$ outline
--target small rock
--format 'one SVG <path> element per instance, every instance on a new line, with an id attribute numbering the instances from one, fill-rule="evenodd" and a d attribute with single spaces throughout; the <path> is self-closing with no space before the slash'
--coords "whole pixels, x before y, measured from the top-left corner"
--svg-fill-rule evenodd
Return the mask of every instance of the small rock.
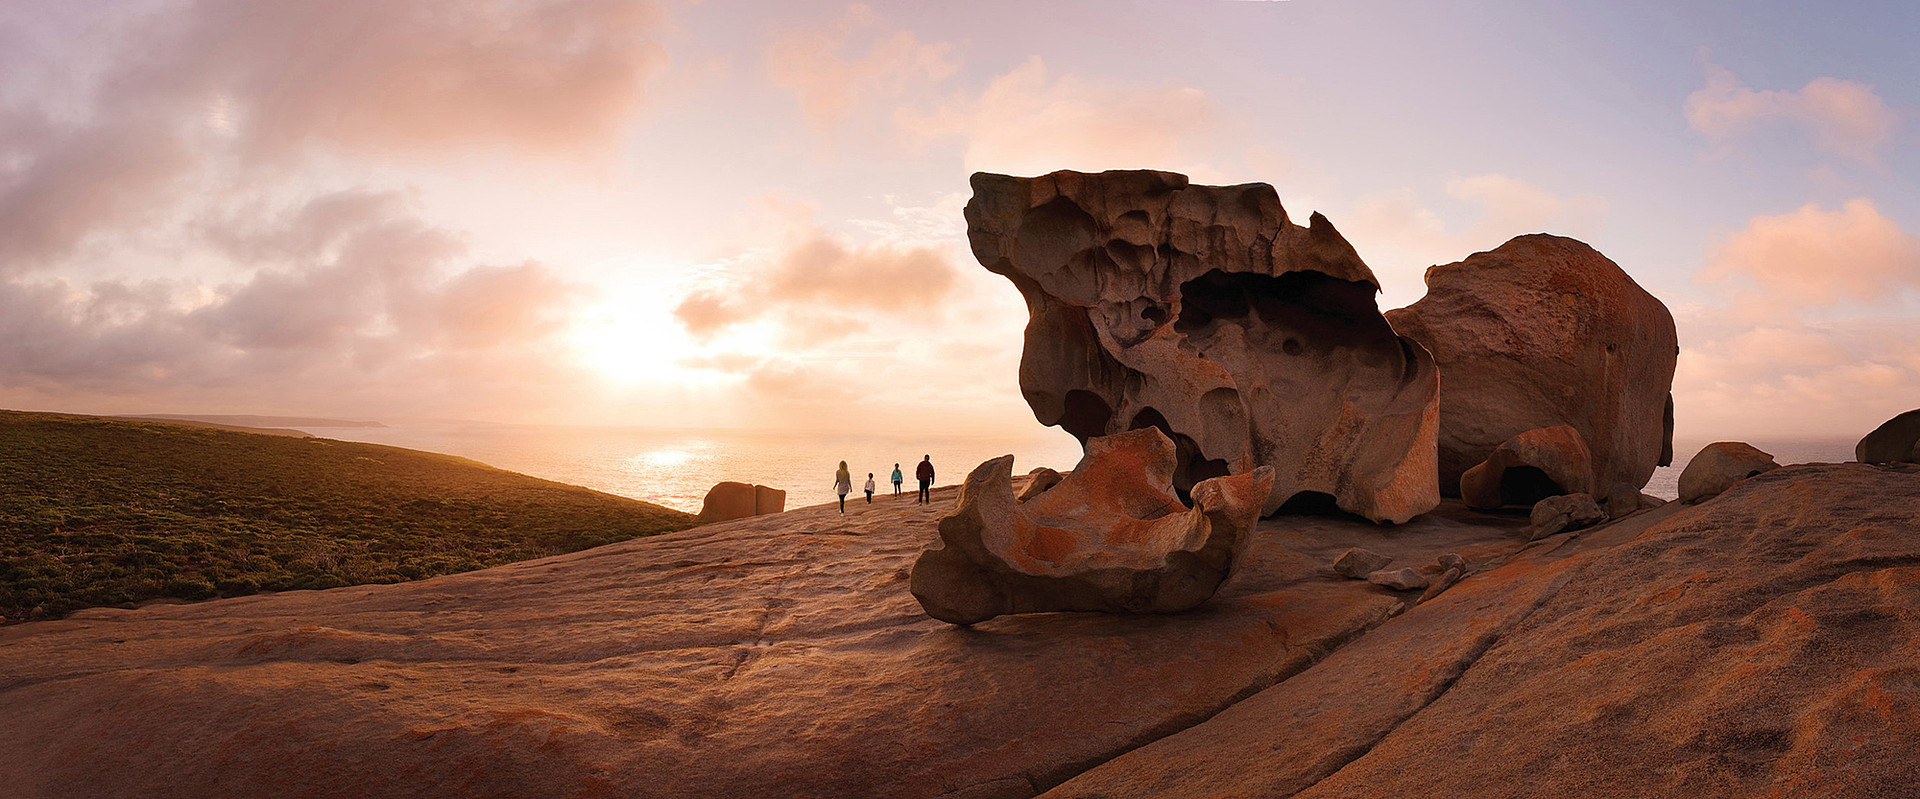
<path id="1" fill-rule="evenodd" d="M 1665 499 L 1651 495 L 1652 494 L 1640 493 L 1640 507 L 1644 509 L 1651 509 L 1660 507 L 1667 503 Z"/>
<path id="2" fill-rule="evenodd" d="M 1349 548 L 1333 562 L 1333 569 L 1338 575 L 1353 579 L 1366 579 L 1370 573 L 1381 570 L 1392 562 L 1393 558 L 1361 548 Z"/>
<path id="3" fill-rule="evenodd" d="M 1589 494 L 1580 493 L 1549 497 L 1534 504 L 1530 517 L 1534 540 L 1568 530 L 1576 530 L 1604 521 L 1608 518 Z"/>
<path id="4" fill-rule="evenodd" d="M 1716 496 L 1742 480 L 1780 467 L 1771 455 L 1742 442 L 1716 442 L 1705 447 L 1688 463 L 1678 480 L 1679 500 L 1691 504 Z"/>
<path id="5" fill-rule="evenodd" d="M 1431 583 L 1432 578 L 1409 566 L 1394 570 L 1377 570 L 1367 575 L 1368 582 L 1399 590 L 1411 590 L 1427 588 Z"/>
<path id="6" fill-rule="evenodd" d="M 1447 553 L 1442 555 L 1438 558 L 1438 562 L 1443 570 L 1449 570 L 1457 568 L 1463 570 L 1466 568 L 1466 560 L 1461 556 L 1455 553 Z"/>
<path id="7" fill-rule="evenodd" d="M 1619 519 L 1638 511 L 1645 507 L 1642 501 L 1642 494 L 1633 486 L 1622 483 L 1616 483 L 1609 490 L 1602 504 L 1609 517 L 1613 519 Z"/>
<path id="8" fill-rule="evenodd" d="M 703 524 L 749 517 L 762 514 L 783 512 L 786 492 L 765 486 L 726 481 L 715 484 L 707 493 L 696 521 Z"/>
<path id="9" fill-rule="evenodd" d="M 1448 588 L 1460 581 L 1465 575 L 1464 565 L 1449 568 L 1431 583 L 1414 604 L 1421 604 L 1437 596 Z"/>

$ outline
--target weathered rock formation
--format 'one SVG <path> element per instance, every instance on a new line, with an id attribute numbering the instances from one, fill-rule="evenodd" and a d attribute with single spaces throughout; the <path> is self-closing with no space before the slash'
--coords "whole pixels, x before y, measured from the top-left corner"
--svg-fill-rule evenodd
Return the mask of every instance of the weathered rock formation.
<path id="1" fill-rule="evenodd" d="M 1176 445 L 1155 427 L 1088 440 L 1086 456 L 1073 472 L 1050 489 L 1022 503 L 1014 498 L 1011 480 L 1012 455 L 993 459 L 976 468 L 961 486 L 958 507 L 940 522 L 940 546 L 926 551 L 913 566 L 910 590 L 931 617 L 957 624 L 973 624 L 1005 614 L 1053 611 L 1178 612 L 1206 602 L 1230 573 L 1237 555 L 1247 542 L 1272 483 L 1272 470 L 1263 467 L 1246 474 L 1205 479 L 1191 488 L 1193 507 L 1187 507 L 1173 491 Z"/>
<path id="2" fill-rule="evenodd" d="M 1302 673 L 1179 733 L 1138 748 L 1044 794 L 1049 799 L 1190 796 L 1330 797 L 1465 796 L 1499 799 L 1538 797 L 1891 797 L 1911 795 L 1920 775 L 1920 670 L 1920 538 L 1908 533 L 1920 512 L 1920 483 L 1913 474 L 1849 465 L 1787 467 L 1746 480 L 1712 503 L 1670 506 L 1598 529 L 1567 545 L 1534 547 L 1395 618 Z"/>
<path id="3" fill-rule="evenodd" d="M 1896 416 L 1880 426 L 1863 438 L 1856 446 L 1856 460 L 1863 463 L 1878 464 L 1906 462 L 1920 463 L 1920 408 Z"/>
<path id="4" fill-rule="evenodd" d="M 1524 431 L 1493 448 L 1486 460 L 1462 474 L 1459 482 L 1460 494 L 1469 507 L 1491 509 L 1509 505 L 1530 506 L 1547 497 L 1573 493 L 1591 494 L 1594 480 L 1590 454 L 1580 434 L 1567 424 Z"/>
<path id="5" fill-rule="evenodd" d="M 1031 311 L 1020 374 L 1022 392 L 1041 423 L 1059 426 L 1083 440 L 1132 429 L 1160 427 L 1179 448 L 1174 487 L 1183 491 L 1207 478 L 1272 466 L 1276 475 L 1261 512 L 1270 513 L 1302 491 L 1331 495 L 1340 508 L 1379 521 L 1402 522 L 1435 506 L 1439 496 L 1434 471 L 1437 375 L 1432 359 L 1420 346 L 1395 334 L 1376 308 L 1377 279 L 1326 218 L 1314 213 L 1307 227 L 1292 224 L 1270 185 L 1196 186 L 1180 174 L 1148 171 L 1062 172 L 1034 178 L 975 173 L 966 213 L 972 250 L 984 267 L 1013 281 Z"/>
<path id="6" fill-rule="evenodd" d="M 1706 446 L 1688 462 L 1678 480 L 1679 501 L 1692 503 L 1717 496 L 1739 481 L 1781 467 L 1770 454 L 1742 442 L 1717 442 Z"/>
<path id="7" fill-rule="evenodd" d="M 1533 797 L 1903 797 L 1920 781 L 1920 538 L 1910 534 L 1920 509 L 1917 469 L 1843 465 L 1787 467 L 1743 481 L 1710 504 L 1672 504 L 1554 542 L 1527 546 L 1522 517 L 1466 512 L 1456 500 L 1395 529 L 1343 517 L 1295 516 L 1261 522 L 1240 566 L 1201 611 L 1169 617 L 1081 613 L 1008 616 L 963 629 L 927 617 L 906 589 L 909 569 L 957 492 L 938 488 L 935 506 L 885 502 L 840 515 L 831 503 L 421 582 L 283 593 L 134 610 L 100 609 L 0 629 L 0 797 L 23 799 L 82 797 L 317 797 L 403 799 L 605 796 L 956 797 L 1414 796 Z M 1329 574 L 1327 563 L 1354 546 L 1412 565 L 1470 559 L 1475 571 L 1428 601 Z"/>
<path id="8" fill-rule="evenodd" d="M 929 618 L 908 591 L 908 571 L 958 497 L 951 487 L 934 489 L 935 504 L 858 503 L 843 517 L 832 503 L 644 538 L 572 554 L 403 584 L 292 592 L 190 604 L 84 611 L 62 621 L 0 626 L 0 797 L 16 799 L 95 797 L 272 797 L 350 799 L 569 797 L 1025 797 L 1221 709 L 1299 671 L 1385 621 L 1406 597 L 1327 574 L 1326 563 L 1348 547 L 1363 547 L 1415 564 L 1455 550 L 1477 561 L 1500 559 L 1524 543 L 1519 519 L 1469 513 L 1453 501 L 1398 528 L 1329 515 L 1266 521 L 1231 579 L 1200 611 L 1172 616 L 1087 613 L 1013 615 L 963 629 Z"/>
<path id="9" fill-rule="evenodd" d="M 702 509 L 697 518 L 700 523 L 718 522 L 783 511 L 786 492 L 765 486 L 727 481 L 722 481 L 711 488 L 704 499 Z"/>
<path id="10" fill-rule="evenodd" d="M 1411 306 L 1386 312 L 1397 333 L 1423 343 L 1440 365 L 1442 376 L 1439 452 L 1440 486 L 1451 493 L 1465 472 L 1487 458 L 1502 442 L 1527 430 L 1566 424 L 1578 431 L 1592 454 L 1596 496 L 1611 496 L 1615 486 L 1644 487 L 1656 467 L 1671 463 L 1672 408 L 1670 390 L 1678 353 L 1675 327 L 1669 310 L 1614 263 L 1581 241 L 1538 233 L 1517 237 L 1496 249 L 1426 270 L 1427 295 Z"/>

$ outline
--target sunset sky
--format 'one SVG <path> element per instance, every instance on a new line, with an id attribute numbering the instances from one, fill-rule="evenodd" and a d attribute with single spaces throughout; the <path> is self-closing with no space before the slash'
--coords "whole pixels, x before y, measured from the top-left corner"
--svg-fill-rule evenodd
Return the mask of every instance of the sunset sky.
<path id="1" fill-rule="evenodd" d="M 1384 282 L 1383 309 L 1417 300 L 1423 271 L 1528 232 L 1559 232 L 1594 244 L 1674 310 L 1683 347 L 1675 389 L 1682 438 L 1857 434 L 1920 403 L 1920 5 L 1913 2 L 1388 0 L 893 3 L 342 0 L 319 2 L 0 0 L 0 407 L 92 413 L 213 412 L 835 431 L 925 429 L 992 434 L 1035 427 L 1015 382 L 1025 308 L 1012 286 L 972 261 L 961 220 L 969 172 L 1159 167 L 1211 183 L 1270 182 L 1293 217 L 1326 213 Z"/>

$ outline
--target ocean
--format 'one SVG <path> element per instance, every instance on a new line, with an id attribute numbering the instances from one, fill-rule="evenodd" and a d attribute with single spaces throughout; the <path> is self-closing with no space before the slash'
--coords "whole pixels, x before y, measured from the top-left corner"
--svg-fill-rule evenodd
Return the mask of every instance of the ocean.
<path id="1" fill-rule="evenodd" d="M 879 495 L 891 494 L 888 475 L 897 461 L 913 490 L 913 468 L 922 455 L 932 455 L 939 485 L 955 484 L 984 460 L 1014 453 L 1016 475 L 1041 466 L 1067 471 L 1079 461 L 1080 447 L 1072 437 L 1058 430 L 1037 427 L 1029 436 L 971 437 L 884 435 L 810 435 L 716 431 L 514 425 L 421 421 L 378 428 L 310 428 L 317 436 L 390 445 L 462 456 L 505 469 L 698 513 L 706 492 L 715 483 L 728 480 L 766 485 L 787 491 L 789 508 L 834 501 L 833 478 L 839 460 L 846 460 L 853 474 L 856 502 L 867 473 L 874 473 Z M 1784 439 L 1749 441 L 1783 463 L 1840 462 L 1852 459 L 1854 439 Z M 1708 441 L 1676 441 L 1676 464 L 1656 470 L 1645 492 L 1667 499 L 1678 496 L 1677 479 L 1687 460 Z"/>
<path id="2" fill-rule="evenodd" d="M 708 490 L 720 481 L 755 483 L 787 491 L 788 509 L 834 501 L 833 482 L 838 463 L 845 459 L 854 477 L 850 500 L 863 500 L 861 490 L 868 473 L 874 473 L 877 497 L 891 493 L 889 474 L 898 462 L 910 493 L 915 488 L 914 470 L 923 455 L 932 455 L 938 485 L 956 484 L 984 460 L 1014 453 L 1016 475 L 1040 466 L 1069 470 L 1080 460 L 1080 444 L 1063 431 L 1038 427 L 1028 436 L 971 437 L 886 435 L 806 435 L 731 431 L 505 425 L 477 423 L 393 423 L 381 428 L 306 428 L 317 436 L 459 455 L 500 468 L 697 513 Z"/>

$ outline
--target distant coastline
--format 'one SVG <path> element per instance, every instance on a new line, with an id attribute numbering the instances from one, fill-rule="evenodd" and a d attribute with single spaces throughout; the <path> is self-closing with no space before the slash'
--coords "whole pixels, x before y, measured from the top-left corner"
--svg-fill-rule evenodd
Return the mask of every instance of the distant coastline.
<path id="1" fill-rule="evenodd" d="M 144 414 L 125 416 L 119 418 L 177 421 L 193 421 L 241 427 L 292 428 L 383 428 L 388 426 L 381 422 L 366 420 L 350 420 L 314 417 L 276 416 L 241 414 Z"/>

